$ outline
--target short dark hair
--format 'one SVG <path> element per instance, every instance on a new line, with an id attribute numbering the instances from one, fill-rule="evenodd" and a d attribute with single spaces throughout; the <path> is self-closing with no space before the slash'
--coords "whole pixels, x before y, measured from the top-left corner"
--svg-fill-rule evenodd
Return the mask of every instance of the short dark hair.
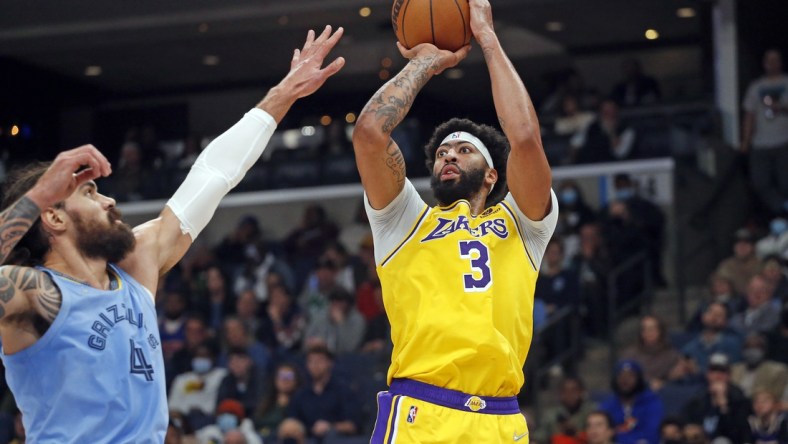
<path id="1" fill-rule="evenodd" d="M 435 161 L 435 153 L 445 137 L 454 132 L 463 131 L 472 134 L 484 143 L 489 152 L 498 175 L 498 181 L 486 200 L 486 208 L 501 202 L 508 192 L 508 186 L 506 180 L 506 169 L 510 148 L 509 142 L 502 133 L 490 125 L 478 124 L 468 119 L 453 118 L 437 126 L 424 148 L 426 156 L 426 165 L 431 174 Z"/>
<path id="2" fill-rule="evenodd" d="M 314 354 L 319 354 L 324 356 L 328 359 L 333 362 L 334 360 L 334 355 L 328 348 L 328 347 L 322 344 L 315 344 L 311 346 L 306 350 L 306 356 Z"/>
<path id="3" fill-rule="evenodd" d="M 44 256 L 50 251 L 51 247 L 48 234 L 43 229 L 38 216 L 30 228 L 10 253 L 4 264 L 31 266 L 43 264 Z M 3 188 L 2 210 L 5 210 L 21 198 L 34 187 L 37 182 L 50 166 L 52 162 L 36 162 L 14 170 L 10 173 Z"/>

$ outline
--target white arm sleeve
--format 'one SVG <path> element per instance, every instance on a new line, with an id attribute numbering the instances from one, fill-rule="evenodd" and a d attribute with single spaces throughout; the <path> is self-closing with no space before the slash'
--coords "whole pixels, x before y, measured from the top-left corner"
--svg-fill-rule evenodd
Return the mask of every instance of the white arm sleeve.
<path id="1" fill-rule="evenodd" d="M 410 232 L 427 205 L 421 198 L 412 183 L 406 179 L 403 189 L 397 197 L 383 209 L 377 210 L 371 207 L 365 193 L 364 202 L 373 236 L 375 261 L 378 265 L 401 243 Z"/>
<path id="2" fill-rule="evenodd" d="M 504 199 L 515 211 L 519 220 L 522 231 L 520 234 L 524 240 L 527 248 L 538 267 L 541 262 L 548 243 L 554 232 L 557 223 L 558 215 L 558 204 L 556 196 L 551 188 L 551 211 L 540 221 L 534 221 L 528 218 L 518 207 L 511 193 L 508 193 Z"/>
<path id="3" fill-rule="evenodd" d="M 276 121 L 265 111 L 255 108 L 245 114 L 243 118 L 229 129 L 212 141 L 198 157 L 184 181 L 167 204 L 180 221 L 182 233 L 189 234 L 193 241 L 204 228 L 212 217 L 222 198 L 241 181 L 245 174 L 262 154 L 276 127 Z"/>

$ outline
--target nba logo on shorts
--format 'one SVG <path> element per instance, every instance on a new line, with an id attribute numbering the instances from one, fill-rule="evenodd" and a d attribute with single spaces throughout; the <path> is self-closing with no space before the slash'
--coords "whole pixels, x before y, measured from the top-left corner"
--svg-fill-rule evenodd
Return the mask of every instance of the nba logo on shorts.
<path id="1" fill-rule="evenodd" d="M 416 406 L 410 406 L 409 411 L 407 418 L 407 422 L 411 424 L 415 422 L 415 420 L 418 409 Z"/>

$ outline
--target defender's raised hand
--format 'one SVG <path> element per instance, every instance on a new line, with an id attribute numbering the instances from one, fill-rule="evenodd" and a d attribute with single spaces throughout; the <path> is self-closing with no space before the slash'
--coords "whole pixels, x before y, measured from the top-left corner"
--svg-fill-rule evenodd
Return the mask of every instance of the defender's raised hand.
<path id="1" fill-rule="evenodd" d="M 316 39 L 314 30 L 308 30 L 306 42 L 301 50 L 296 49 L 292 58 L 290 71 L 282 82 L 292 88 L 298 99 L 310 95 L 322 86 L 326 79 L 339 71 L 344 65 L 345 61 L 343 57 L 339 57 L 324 68 L 321 68 L 326 57 L 343 35 L 344 30 L 341 26 L 332 34 L 332 28 L 329 24 Z"/>
<path id="2" fill-rule="evenodd" d="M 55 158 L 51 165 L 27 195 L 42 209 L 49 207 L 68 198 L 79 186 L 88 181 L 101 177 L 109 176 L 112 172 L 110 163 L 101 152 L 92 145 L 84 145 L 80 147 L 62 152 Z"/>

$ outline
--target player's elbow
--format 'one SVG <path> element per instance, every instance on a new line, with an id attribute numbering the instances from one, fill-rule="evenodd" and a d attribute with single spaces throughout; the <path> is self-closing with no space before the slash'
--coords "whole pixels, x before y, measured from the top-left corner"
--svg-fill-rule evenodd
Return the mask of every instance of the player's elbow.
<path id="1" fill-rule="evenodd" d="M 359 117 L 354 127 L 352 138 L 353 145 L 356 152 L 362 151 L 366 149 L 373 148 L 379 146 L 384 146 L 388 138 L 379 127 L 375 125 L 374 119 L 367 113 L 362 113 Z"/>

